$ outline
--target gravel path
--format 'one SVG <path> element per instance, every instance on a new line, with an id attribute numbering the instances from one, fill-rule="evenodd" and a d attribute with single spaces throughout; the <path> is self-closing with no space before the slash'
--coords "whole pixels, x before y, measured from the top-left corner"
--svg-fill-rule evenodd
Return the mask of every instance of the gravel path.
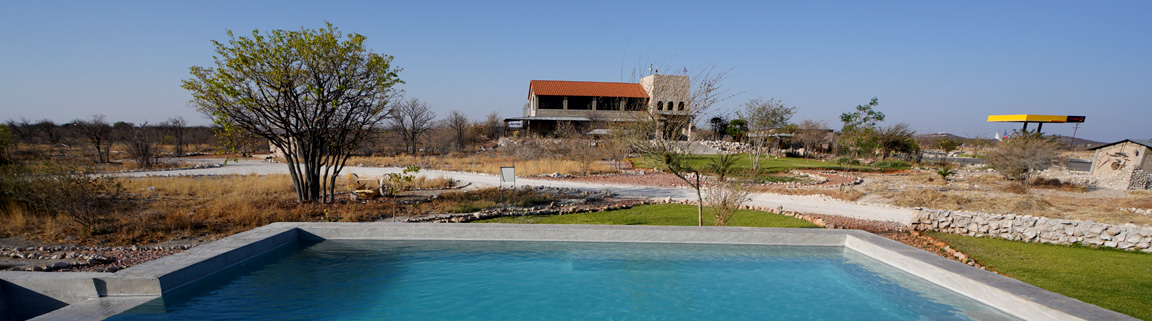
<path id="1" fill-rule="evenodd" d="M 882 205 L 847 202 L 820 195 L 801 196 L 759 193 L 752 196 L 751 205 L 813 214 L 832 215 L 868 220 L 889 221 L 908 225 L 916 216 L 916 210 Z M 623 197 L 643 199 L 680 201 L 696 199 L 694 189 L 640 185 L 586 182 L 567 180 L 534 179 L 517 177 L 515 185 L 545 186 L 571 188 L 586 190 L 609 190 Z M 287 165 L 280 163 L 272 163 L 256 160 L 243 159 L 238 161 L 230 161 L 223 167 L 145 172 L 120 173 L 115 175 L 129 177 L 160 176 L 179 176 L 267 174 L 287 174 Z M 420 174 L 432 177 L 440 176 L 449 177 L 462 182 L 471 183 L 475 186 L 500 186 L 499 179 L 496 175 L 432 170 L 422 170 Z M 398 173 L 403 169 L 390 167 L 356 167 L 350 166 L 341 171 L 342 175 L 354 173 L 362 177 L 376 177 L 389 173 Z"/>

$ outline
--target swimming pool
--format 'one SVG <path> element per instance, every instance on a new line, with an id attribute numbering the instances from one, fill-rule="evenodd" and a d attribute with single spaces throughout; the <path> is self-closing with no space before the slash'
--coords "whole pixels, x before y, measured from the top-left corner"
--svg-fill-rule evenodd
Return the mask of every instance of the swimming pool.
<path id="1" fill-rule="evenodd" d="M 187 251 L 111 273 L 45 273 L 0 271 L 0 313 L 42 320 L 86 320 L 146 318 L 206 320 L 248 318 L 284 319 L 429 318 L 430 313 L 450 313 L 442 318 L 501 318 L 556 319 L 565 309 L 588 315 L 587 319 L 619 318 L 627 312 L 648 319 L 717 319 L 719 315 L 735 319 L 843 317 L 831 311 L 877 311 L 893 318 L 952 320 L 1004 318 L 1002 312 L 1027 320 L 1136 320 L 1128 316 L 1094 306 L 999 275 L 967 266 L 866 232 L 850 230 L 711 227 L 376 223 L 275 223 L 195 247 Z M 248 314 L 205 316 L 184 313 L 212 309 Z M 307 256 L 318 258 L 318 262 L 297 261 Z M 506 262 L 492 257 L 519 259 Z M 531 271 L 527 267 L 552 268 Z"/>
<path id="2" fill-rule="evenodd" d="M 1018 320 L 1002 312 L 902 272 L 843 247 L 705 244 L 469 241 L 329 240 L 317 243 L 301 242 L 288 253 L 273 254 L 199 285 L 179 290 L 108 320 L 283 320 L 288 319 L 393 320 L 509 320 L 536 319 L 641 320 L 847 320 Z"/>

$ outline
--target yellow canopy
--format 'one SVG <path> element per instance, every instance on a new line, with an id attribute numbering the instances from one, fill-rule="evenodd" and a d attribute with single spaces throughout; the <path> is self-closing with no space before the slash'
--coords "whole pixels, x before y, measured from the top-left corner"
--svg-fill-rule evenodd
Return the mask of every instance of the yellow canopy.
<path id="1" fill-rule="evenodd" d="M 1018 115 L 989 115 L 987 121 L 990 122 L 1014 122 L 1037 123 L 1080 123 L 1084 122 L 1085 116 L 1051 115 L 1038 115 L 1020 114 Z"/>

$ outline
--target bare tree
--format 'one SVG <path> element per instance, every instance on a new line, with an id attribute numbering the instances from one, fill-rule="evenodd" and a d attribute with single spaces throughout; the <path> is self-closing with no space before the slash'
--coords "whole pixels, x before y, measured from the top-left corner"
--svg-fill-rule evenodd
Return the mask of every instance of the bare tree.
<path id="1" fill-rule="evenodd" d="M 751 167 L 754 171 L 759 168 L 760 158 L 768 152 L 768 141 L 775 141 L 769 137 L 769 131 L 786 126 L 795 111 L 795 107 L 786 107 L 783 102 L 773 98 L 766 100 L 757 98 L 745 103 L 743 111 L 738 112 L 738 117 L 745 120 L 749 131 L 749 140 L 752 146 L 752 152 L 750 153 Z"/>
<path id="2" fill-rule="evenodd" d="M 494 140 L 498 139 L 502 136 L 503 132 L 503 125 L 498 113 L 493 111 L 492 113 L 488 114 L 483 124 L 484 134 L 488 140 Z"/>
<path id="3" fill-rule="evenodd" d="M 365 36 L 356 33 L 345 35 L 329 23 L 325 28 L 292 30 L 254 31 L 251 37 L 237 37 L 229 31 L 230 41 L 215 42 L 215 68 L 191 67 L 192 79 L 183 80 L 183 87 L 192 93 L 194 104 L 227 134 L 237 133 L 226 137 L 241 138 L 245 132 L 263 137 L 284 154 L 299 202 L 334 202 L 336 179 L 359 142 L 369 135 L 387 115 L 387 107 L 396 96 L 395 86 L 400 83 L 392 56 L 372 52 L 364 46 Z"/>
<path id="4" fill-rule="evenodd" d="M 35 134 L 33 126 L 29 120 L 25 118 L 21 118 L 20 120 L 9 120 L 5 123 L 13 136 L 12 144 L 14 148 L 18 148 L 18 143 L 25 143 L 30 145 L 34 143 L 33 141 Z"/>
<path id="5" fill-rule="evenodd" d="M 388 120 L 390 130 L 399 133 L 403 139 L 406 151 L 409 153 L 415 154 L 418 150 L 418 145 L 420 137 L 429 131 L 432 127 L 435 118 L 435 114 L 426 103 L 415 98 L 412 98 L 402 101 L 392 107 Z"/>
<path id="6" fill-rule="evenodd" d="M 698 209 L 698 225 L 703 226 L 703 211 L 704 201 L 702 193 L 703 181 L 700 175 L 700 169 L 688 161 L 691 142 L 683 139 L 682 131 L 691 130 L 696 119 L 717 103 L 732 97 L 723 84 L 733 69 L 718 70 L 715 65 L 705 65 L 690 72 L 685 69 L 682 80 L 667 81 L 663 82 L 653 80 L 651 85 L 652 96 L 661 97 L 682 97 L 686 102 L 685 108 L 668 111 L 662 111 L 652 107 L 652 103 L 628 129 L 626 141 L 633 151 L 647 159 L 656 163 L 667 171 L 683 181 L 696 192 Z"/>
<path id="7" fill-rule="evenodd" d="M 185 137 L 187 132 L 187 125 L 185 119 L 182 117 L 174 117 L 160 123 L 158 127 L 163 130 L 165 135 L 171 138 L 174 144 L 174 153 L 178 156 L 184 155 L 186 151 L 185 148 L 186 141 Z"/>
<path id="8" fill-rule="evenodd" d="M 472 124 L 464 114 L 454 110 L 444 120 L 445 126 L 449 128 L 453 135 L 454 140 L 458 149 L 462 150 L 466 148 L 468 137 L 468 130 Z"/>
<path id="9" fill-rule="evenodd" d="M 154 165 L 156 154 L 156 144 L 158 140 L 158 136 L 157 129 L 148 125 L 147 122 L 139 126 L 128 126 L 119 128 L 117 132 L 119 139 L 126 147 L 128 153 L 136 162 L 140 168 L 150 168 Z"/>
<path id="10" fill-rule="evenodd" d="M 827 126 L 823 121 L 803 120 L 798 126 L 798 132 L 797 137 L 804 146 L 806 154 L 811 154 L 811 151 L 818 146 L 829 142 L 829 136 L 827 130 L 826 132 Z"/>
<path id="11" fill-rule="evenodd" d="M 72 123 L 80 132 L 84 136 L 88 143 L 94 147 L 96 153 L 96 157 L 95 161 L 99 163 L 107 163 L 109 160 L 109 152 L 112 142 L 113 128 L 105 119 L 105 115 L 95 115 L 88 119 L 75 119 Z"/>
<path id="12" fill-rule="evenodd" d="M 59 127 L 51 120 L 47 119 L 43 119 L 34 124 L 36 129 L 46 140 L 47 144 L 54 146 L 60 143 L 63 139 L 63 134 Z"/>

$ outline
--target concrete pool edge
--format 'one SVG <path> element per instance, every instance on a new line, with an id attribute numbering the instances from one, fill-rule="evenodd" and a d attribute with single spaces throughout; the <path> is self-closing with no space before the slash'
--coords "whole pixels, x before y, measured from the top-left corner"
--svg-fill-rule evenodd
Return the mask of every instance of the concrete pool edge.
<path id="1" fill-rule="evenodd" d="M 65 307 L 40 316 L 35 320 L 74 320 L 79 316 L 101 319 L 121 312 L 180 287 L 299 240 L 334 239 L 555 241 L 602 242 L 697 243 L 790 245 L 811 246 L 842 246 L 1026 320 L 1136 320 L 1131 317 L 1044 290 L 1016 280 L 978 269 L 863 231 L 850 230 L 719 227 L 560 225 L 363 223 L 274 223 L 196 247 L 187 251 L 113 273 L 56 272 L 0 272 L 0 298 L 5 298 L 9 310 L 18 305 L 12 304 L 14 287 L 18 293 L 36 293 L 34 299 L 55 301 L 56 305 L 67 303 Z"/>

